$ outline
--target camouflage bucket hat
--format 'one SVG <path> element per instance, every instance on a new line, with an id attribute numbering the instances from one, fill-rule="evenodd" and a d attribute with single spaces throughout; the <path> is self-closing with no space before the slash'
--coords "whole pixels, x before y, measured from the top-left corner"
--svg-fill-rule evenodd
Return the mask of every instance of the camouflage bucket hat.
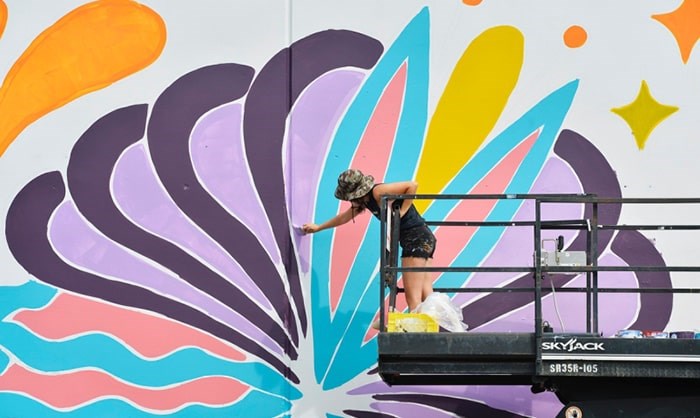
<path id="1" fill-rule="evenodd" d="M 361 197 L 368 194 L 374 184 L 374 178 L 370 175 L 364 175 L 360 170 L 354 169 L 349 169 L 341 173 L 338 179 L 338 185 L 335 191 L 335 197 L 341 200 L 350 201 Z"/>

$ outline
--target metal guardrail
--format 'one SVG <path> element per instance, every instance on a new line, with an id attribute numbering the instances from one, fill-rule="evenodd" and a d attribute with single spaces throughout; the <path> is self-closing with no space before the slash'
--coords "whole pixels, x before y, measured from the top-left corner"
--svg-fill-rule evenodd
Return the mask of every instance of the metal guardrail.
<path id="1" fill-rule="evenodd" d="M 535 316 L 533 326 L 535 341 L 537 375 L 542 369 L 542 348 L 543 320 L 542 313 L 543 279 L 549 273 L 573 273 L 586 275 L 586 287 L 555 288 L 557 292 L 574 292 L 586 294 L 586 332 L 594 335 L 599 333 L 598 327 L 599 293 L 678 293 L 695 294 L 700 293 L 700 288 L 599 288 L 598 277 L 599 272 L 650 271 L 677 272 L 700 272 L 700 266 L 598 266 L 598 232 L 605 230 L 634 230 L 641 231 L 700 230 L 700 224 L 657 224 L 621 225 L 599 224 L 599 213 L 602 205 L 635 205 L 660 204 L 665 205 L 688 204 L 700 204 L 700 198 L 603 198 L 588 194 L 492 194 L 454 195 L 417 194 L 413 195 L 387 195 L 382 197 L 380 206 L 381 240 L 380 275 L 384 283 L 380 288 L 380 324 L 382 332 L 386 330 L 385 311 L 395 309 L 397 295 L 404 290 L 397 286 L 398 273 L 412 271 L 472 273 L 479 272 L 500 272 L 531 273 L 533 277 L 533 287 L 506 288 L 492 287 L 466 288 L 433 288 L 438 292 L 455 293 L 470 292 L 475 293 L 534 292 Z M 511 221 L 507 220 L 489 221 L 445 221 L 425 220 L 429 226 L 467 227 L 530 227 L 533 231 L 533 266 L 488 267 L 472 266 L 418 267 L 402 267 L 398 265 L 399 214 L 397 209 L 388 207 L 391 201 L 405 198 L 419 200 L 508 200 L 533 201 L 535 210 L 534 219 L 530 221 Z M 568 230 L 586 231 L 585 265 L 543 265 L 543 230 Z M 585 204 L 584 219 L 542 220 L 542 206 L 551 204 Z M 386 291 L 389 287 L 388 307 Z"/>

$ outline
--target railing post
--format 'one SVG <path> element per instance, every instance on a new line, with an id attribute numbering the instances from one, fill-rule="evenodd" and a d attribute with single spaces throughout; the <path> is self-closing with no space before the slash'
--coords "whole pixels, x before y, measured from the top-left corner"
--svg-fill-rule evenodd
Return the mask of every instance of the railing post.
<path id="1" fill-rule="evenodd" d="M 535 351 L 536 355 L 535 362 L 535 375 L 539 376 L 543 373 L 542 366 L 542 352 L 541 348 L 542 342 L 542 335 L 543 331 L 542 326 L 542 273 L 541 222 L 541 203 L 540 199 L 535 199 L 535 217 L 534 238 L 535 244 L 534 259 L 535 275 L 534 279 L 535 283 L 534 298 L 535 320 L 534 318 L 535 334 Z"/>
<path id="2" fill-rule="evenodd" d="M 387 249 L 386 245 L 387 229 L 387 199 L 383 196 L 380 203 L 380 254 L 379 285 L 380 289 L 379 296 L 379 306 L 380 310 L 379 314 L 380 326 L 380 331 L 386 331 L 386 326 L 385 309 L 384 305 L 385 301 L 385 285 L 389 273 L 387 270 Z"/>
<path id="3" fill-rule="evenodd" d="M 399 209 L 394 207 L 393 203 L 390 214 L 391 224 L 389 230 L 389 265 L 394 268 L 398 267 L 398 244 L 399 238 L 400 216 Z M 390 282 L 390 294 L 389 309 L 393 311 L 395 309 L 398 290 L 398 272 L 395 270 L 389 274 Z"/>
<path id="4" fill-rule="evenodd" d="M 586 332 L 591 334 L 592 326 L 592 271 L 586 271 L 586 292 L 585 296 L 586 304 Z M 592 266 L 592 229 L 590 220 L 589 219 L 586 231 L 586 266 Z"/>
<path id="5" fill-rule="evenodd" d="M 598 255 L 598 204 L 595 200 L 592 205 L 591 234 L 591 254 L 592 280 L 592 328 L 591 332 L 598 335 L 598 271 L 597 267 Z"/>

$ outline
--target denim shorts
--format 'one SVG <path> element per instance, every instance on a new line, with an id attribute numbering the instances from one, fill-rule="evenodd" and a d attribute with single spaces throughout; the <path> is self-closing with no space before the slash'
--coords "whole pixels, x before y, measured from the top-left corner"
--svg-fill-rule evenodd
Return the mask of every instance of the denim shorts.
<path id="1" fill-rule="evenodd" d="M 426 225 L 420 225 L 400 232 L 400 237 L 399 242 L 402 249 L 401 258 L 407 257 L 426 258 L 424 259 L 432 258 L 436 247 L 436 239 L 430 228 Z"/>

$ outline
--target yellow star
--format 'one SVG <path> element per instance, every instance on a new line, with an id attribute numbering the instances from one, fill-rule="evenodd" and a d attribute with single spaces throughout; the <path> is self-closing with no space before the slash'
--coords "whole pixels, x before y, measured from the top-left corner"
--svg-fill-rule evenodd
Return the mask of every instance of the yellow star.
<path id="1" fill-rule="evenodd" d="M 643 79 L 640 90 L 635 100 L 629 104 L 624 106 L 611 109 L 611 111 L 617 114 L 625 120 L 630 127 L 635 138 L 638 148 L 642 150 L 650 134 L 659 123 L 678 110 L 679 108 L 675 106 L 664 105 L 656 101 L 651 95 L 647 83 Z"/>
<path id="2" fill-rule="evenodd" d="M 685 0 L 675 11 L 664 14 L 652 15 L 652 18 L 663 24 L 673 35 L 677 43 L 680 50 L 683 63 L 687 62 L 696 42 L 700 37 L 700 1 L 696 0 Z"/>

